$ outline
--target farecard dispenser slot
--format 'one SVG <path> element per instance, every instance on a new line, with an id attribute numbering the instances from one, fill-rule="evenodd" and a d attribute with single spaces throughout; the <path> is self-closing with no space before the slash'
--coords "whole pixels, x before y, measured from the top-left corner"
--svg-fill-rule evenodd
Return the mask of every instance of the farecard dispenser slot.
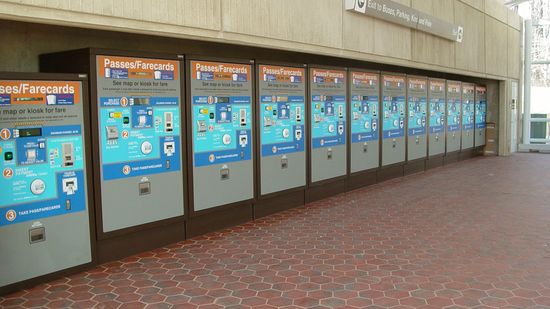
<path id="1" fill-rule="evenodd" d="M 393 139 L 392 142 L 392 148 L 396 148 L 397 143 L 396 139 Z"/>
<path id="2" fill-rule="evenodd" d="M 363 152 L 366 153 L 368 152 L 368 143 L 365 142 L 363 145 Z"/>
<path id="3" fill-rule="evenodd" d="M 230 175 L 228 166 L 226 165 L 224 165 L 220 170 L 220 179 L 223 180 L 228 180 Z"/>
<path id="4" fill-rule="evenodd" d="M 282 155 L 281 162 L 281 168 L 284 169 L 288 168 L 288 159 L 286 155 L 284 155 L 283 157 Z"/>
<path id="5" fill-rule="evenodd" d="M 151 183 L 149 182 L 142 182 L 138 184 L 139 190 L 139 194 L 140 196 L 145 195 L 149 195 L 151 192 Z"/>
<path id="6" fill-rule="evenodd" d="M 333 153 L 332 148 L 328 148 L 327 151 L 327 159 L 330 160 L 333 158 Z"/>
<path id="7" fill-rule="evenodd" d="M 29 231 L 29 240 L 30 244 L 32 244 L 45 241 L 45 227 L 39 227 L 35 228 L 31 228 Z"/>

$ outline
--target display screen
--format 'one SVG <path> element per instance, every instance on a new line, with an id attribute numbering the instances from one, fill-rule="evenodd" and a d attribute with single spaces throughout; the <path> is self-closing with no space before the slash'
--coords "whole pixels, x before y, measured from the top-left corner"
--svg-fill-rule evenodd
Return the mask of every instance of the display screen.
<path id="1" fill-rule="evenodd" d="M 21 137 L 29 137 L 42 136 L 42 129 L 40 128 L 26 128 L 24 129 L 18 129 L 20 138 Z"/>

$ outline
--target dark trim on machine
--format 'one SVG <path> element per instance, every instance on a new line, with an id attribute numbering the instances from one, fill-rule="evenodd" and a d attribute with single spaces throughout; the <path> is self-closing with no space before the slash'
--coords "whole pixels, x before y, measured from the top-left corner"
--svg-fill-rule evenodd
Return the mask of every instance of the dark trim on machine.
<path id="1" fill-rule="evenodd" d="M 157 53 L 137 52 L 92 48 L 87 48 L 70 51 L 40 55 L 40 71 L 55 71 L 59 70 L 77 72 L 88 72 L 90 77 L 90 110 L 92 146 L 94 178 L 93 184 L 95 197 L 97 248 L 99 263 L 110 261 L 112 257 L 117 258 L 130 255 L 185 239 L 185 233 L 179 234 L 168 239 L 161 234 L 155 232 L 160 228 L 173 229 L 172 225 L 184 227 L 188 212 L 184 211 L 184 215 L 121 229 L 109 232 L 103 232 L 100 170 L 101 166 L 99 145 L 100 141 L 98 120 L 97 91 L 96 56 L 100 55 L 160 59 L 178 61 L 180 65 L 181 96 L 180 101 L 181 119 L 184 119 L 185 111 L 184 80 L 182 72 L 185 68 L 182 56 Z M 183 168 L 187 159 L 187 151 L 184 147 L 187 141 L 182 128 L 181 138 L 182 142 L 182 176 L 185 185 L 187 174 Z M 132 247 L 123 245 L 135 238 L 137 234 L 151 234 L 148 242 L 136 242 Z M 184 185 L 183 191 L 184 197 L 184 203 L 189 204 L 187 190 Z M 109 247 L 121 251 L 114 252 L 101 248 L 108 243 Z M 67 63 L 71 57 L 74 63 Z M 110 245 L 114 242 L 119 245 Z M 151 237 L 155 235 L 159 237 Z"/>
<path id="2" fill-rule="evenodd" d="M 255 140 L 257 145 L 255 154 L 257 158 L 255 162 L 256 192 L 256 199 L 254 203 L 254 218 L 258 218 L 289 209 L 300 206 L 305 204 L 305 191 L 308 185 L 308 166 L 309 152 L 307 147 L 304 147 L 305 161 L 305 184 L 301 186 L 261 195 L 261 132 L 261 128 L 256 134 Z M 260 65 L 289 67 L 304 70 L 304 113 L 306 116 L 306 124 L 304 127 L 304 143 L 307 144 L 309 140 L 309 135 L 306 128 L 309 124 L 307 114 L 309 111 L 308 96 L 309 81 L 308 68 L 307 64 L 291 63 L 271 61 L 256 60 L 254 69 L 255 75 L 254 81 L 255 85 L 255 104 L 253 108 L 256 112 L 255 124 L 259 124 L 261 115 L 258 111 L 260 104 L 259 69 Z"/>
<path id="3" fill-rule="evenodd" d="M 52 280 L 64 276 L 70 275 L 90 269 L 98 263 L 97 248 L 97 244 L 95 236 L 96 232 L 96 228 L 95 223 L 96 217 L 94 205 L 94 200 L 93 169 L 91 153 L 92 153 L 90 137 L 91 126 L 90 125 L 90 112 L 89 108 L 90 104 L 88 89 L 89 76 L 85 74 L 49 73 L 31 73 L 9 72 L 0 72 L 0 80 L 30 80 L 40 81 L 44 80 L 59 81 L 77 81 L 82 83 L 82 96 L 84 132 L 82 136 L 85 146 L 85 156 L 84 160 L 86 167 L 87 199 L 87 204 L 91 251 L 91 261 L 88 263 L 72 267 L 44 275 L 4 286 L 0 288 L 0 296 L 20 290 L 30 288 L 38 284 Z M 6 264 L 2 267 L 8 267 Z"/>
<path id="4" fill-rule="evenodd" d="M 186 106 L 186 119 L 187 147 L 189 154 L 189 158 L 187 161 L 188 180 L 187 184 L 188 192 L 188 218 L 186 228 L 186 233 L 189 238 L 251 221 L 254 219 L 254 213 L 253 204 L 256 200 L 257 184 L 256 160 L 255 155 L 257 150 L 256 135 L 252 139 L 253 144 L 252 151 L 254 186 L 252 198 L 195 212 L 194 206 L 193 175 L 193 149 L 192 122 L 191 77 L 191 61 L 206 61 L 226 63 L 244 64 L 250 65 L 251 71 L 251 106 L 252 114 L 251 118 L 256 126 L 255 67 L 255 62 L 251 59 L 243 59 L 212 57 L 197 55 L 187 55 L 185 62 L 186 100 L 188 103 Z"/>

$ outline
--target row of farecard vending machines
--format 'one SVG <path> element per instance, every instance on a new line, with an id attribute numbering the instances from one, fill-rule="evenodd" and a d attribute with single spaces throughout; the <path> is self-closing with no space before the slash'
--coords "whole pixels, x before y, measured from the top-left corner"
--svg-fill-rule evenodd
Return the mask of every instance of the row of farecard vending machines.
<path id="1" fill-rule="evenodd" d="M 0 73 L 0 165 L 3 175 L 0 179 L 0 287 L 5 290 L 30 282 L 86 268 L 96 264 L 160 246 L 340 192 L 344 186 L 358 187 L 384 179 L 384 174 L 410 166 L 443 160 L 447 156 L 484 146 L 487 103 L 485 86 L 418 76 L 344 68 L 152 54 L 94 49 L 40 55 L 40 73 Z"/>

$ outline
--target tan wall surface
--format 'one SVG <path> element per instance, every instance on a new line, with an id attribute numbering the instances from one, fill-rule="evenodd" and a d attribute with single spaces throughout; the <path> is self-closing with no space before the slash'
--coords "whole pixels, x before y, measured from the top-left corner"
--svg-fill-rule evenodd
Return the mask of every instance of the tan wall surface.
<path id="1" fill-rule="evenodd" d="M 486 78 L 502 79 L 519 77 L 519 59 L 521 20 L 516 14 L 510 11 L 498 0 L 396 0 L 400 3 L 463 26 L 465 30 L 463 43 L 452 42 L 428 34 L 365 16 L 345 11 L 343 0 L 114 0 L 0 0 L 0 18 L 21 21 L 156 35 L 160 36 L 221 42 L 304 52 L 411 67 Z"/>

